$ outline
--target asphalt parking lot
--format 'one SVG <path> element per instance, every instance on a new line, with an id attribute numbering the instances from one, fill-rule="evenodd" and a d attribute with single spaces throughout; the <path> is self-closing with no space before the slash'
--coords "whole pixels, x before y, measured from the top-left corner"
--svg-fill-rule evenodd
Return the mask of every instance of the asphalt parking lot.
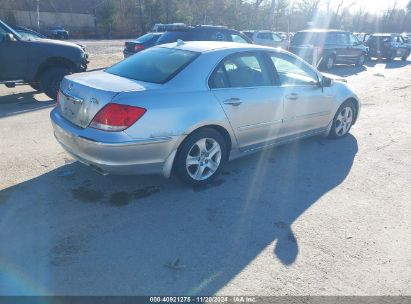
<path id="1" fill-rule="evenodd" d="M 0 294 L 85 295 L 262 295 L 411 295 L 411 127 L 411 62 L 369 62 L 366 67 L 338 66 L 331 73 L 346 78 L 359 95 L 363 105 L 361 116 L 350 135 L 341 140 L 314 138 L 269 150 L 229 163 L 216 181 L 204 188 L 189 188 L 175 179 L 166 180 L 156 176 L 101 176 L 70 158 L 54 139 L 48 115 L 54 104 L 43 94 L 38 94 L 26 85 L 11 89 L 0 86 L 0 254 Z M 101 68 L 122 59 L 123 41 L 85 41 L 91 56 L 90 70 Z"/>

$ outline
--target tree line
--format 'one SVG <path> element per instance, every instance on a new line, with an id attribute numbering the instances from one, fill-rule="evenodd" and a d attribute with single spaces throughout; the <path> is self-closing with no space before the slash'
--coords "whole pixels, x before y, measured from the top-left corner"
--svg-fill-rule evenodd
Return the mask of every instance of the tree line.
<path id="1" fill-rule="evenodd" d="M 389 8 L 377 13 L 368 12 L 362 5 L 360 1 L 344 0 L 99 0 L 95 0 L 96 6 L 95 11 L 96 25 L 106 36 L 133 35 L 142 34 L 150 30 L 155 23 L 169 23 L 180 22 L 192 25 L 202 24 L 223 25 L 239 30 L 256 29 L 265 29 L 278 31 L 293 32 L 312 27 L 343 29 L 358 32 L 411 32 L 411 0 L 406 8 L 398 7 L 398 1 L 394 0 Z"/>

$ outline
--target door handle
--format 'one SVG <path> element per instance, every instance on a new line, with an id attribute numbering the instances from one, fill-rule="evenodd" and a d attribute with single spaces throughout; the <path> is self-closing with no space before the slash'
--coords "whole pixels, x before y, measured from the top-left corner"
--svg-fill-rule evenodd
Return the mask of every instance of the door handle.
<path id="1" fill-rule="evenodd" d="M 286 98 L 290 100 L 297 100 L 298 99 L 298 95 L 295 93 L 293 93 L 286 96 Z"/>
<path id="2" fill-rule="evenodd" d="M 231 98 L 226 100 L 222 103 L 229 105 L 236 106 L 240 106 L 238 105 L 242 104 L 242 102 L 240 98 Z"/>

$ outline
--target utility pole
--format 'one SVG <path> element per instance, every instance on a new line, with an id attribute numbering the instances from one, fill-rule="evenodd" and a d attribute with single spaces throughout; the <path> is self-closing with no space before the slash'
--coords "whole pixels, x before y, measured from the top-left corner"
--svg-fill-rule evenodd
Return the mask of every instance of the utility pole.
<path id="1" fill-rule="evenodd" d="M 40 17 L 39 2 L 41 0 L 37 0 L 37 27 L 39 31 L 40 29 Z"/>

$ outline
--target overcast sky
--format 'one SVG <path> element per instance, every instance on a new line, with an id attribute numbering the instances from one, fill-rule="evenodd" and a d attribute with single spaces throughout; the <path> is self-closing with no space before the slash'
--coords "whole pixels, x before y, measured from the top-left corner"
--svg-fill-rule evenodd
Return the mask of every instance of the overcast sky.
<path id="1" fill-rule="evenodd" d="M 391 7 L 392 7 L 396 0 L 356 0 L 358 1 L 350 0 L 344 0 L 345 4 L 348 5 L 352 3 L 352 9 L 356 10 L 360 8 L 361 7 L 364 9 L 374 13 L 382 12 L 387 9 Z M 409 0 L 397 0 L 398 8 L 405 8 Z M 342 1 L 340 0 L 330 0 L 332 4 L 332 5 L 336 6 L 337 5 Z M 323 0 L 323 4 L 327 2 L 327 0 Z"/>

